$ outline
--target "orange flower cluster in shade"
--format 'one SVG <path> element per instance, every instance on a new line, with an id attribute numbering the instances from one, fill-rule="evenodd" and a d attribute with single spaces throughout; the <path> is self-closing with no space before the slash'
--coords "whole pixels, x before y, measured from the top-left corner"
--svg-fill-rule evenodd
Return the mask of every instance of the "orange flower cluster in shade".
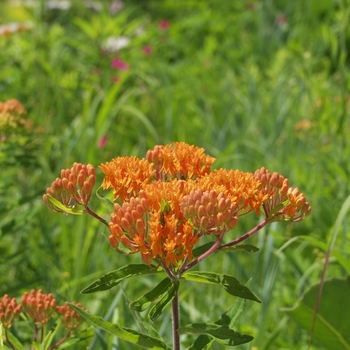
<path id="1" fill-rule="evenodd" d="M 37 291 L 33 290 L 30 292 L 25 292 L 23 296 L 21 301 L 23 309 L 29 317 L 33 319 L 36 322 L 42 324 L 46 324 L 51 318 L 55 310 L 56 306 L 56 301 L 51 294 L 43 294 L 41 288 Z"/>
<path id="2" fill-rule="evenodd" d="M 65 169 L 61 170 L 61 177 L 56 179 L 49 188 L 47 188 L 46 192 L 43 196 L 43 200 L 53 211 L 65 213 L 63 210 L 55 205 L 49 200 L 48 195 L 57 200 L 66 207 L 69 207 L 72 201 L 83 206 L 87 206 L 91 196 L 92 190 L 96 181 L 96 176 L 94 167 L 90 164 L 86 165 L 79 163 L 74 163 L 72 169 Z"/>
<path id="3" fill-rule="evenodd" d="M 17 99 L 11 99 L 4 102 L 0 102 L 0 142 L 4 141 L 15 134 L 18 130 L 22 130 L 27 129 L 31 127 L 31 121 L 23 117 L 27 112 L 23 106 Z"/>
<path id="4" fill-rule="evenodd" d="M 82 322 L 82 319 L 80 315 L 69 307 L 68 303 L 66 303 L 62 306 L 56 306 L 55 312 L 56 310 L 56 312 L 59 316 L 65 328 L 70 331 L 73 331 L 79 327 Z M 73 304 L 81 308 L 83 308 L 82 307 L 81 303 L 72 302 L 72 305 Z M 87 311 L 86 308 L 85 311 Z"/>
<path id="5" fill-rule="evenodd" d="M 5 329 L 9 329 L 13 324 L 15 320 L 18 316 L 21 311 L 22 307 L 21 303 L 18 306 L 16 299 L 14 298 L 10 298 L 6 293 L 1 300 L 0 298 L 0 323 Z"/>
<path id="6" fill-rule="evenodd" d="M 63 325 L 68 331 L 72 331 L 79 327 L 82 322 L 81 316 L 70 308 L 67 303 L 61 306 L 57 305 L 56 299 L 50 294 L 44 294 L 40 288 L 39 290 L 32 290 L 23 294 L 20 304 L 17 304 L 16 298 L 10 298 L 6 293 L 0 301 L 0 323 L 7 329 L 11 327 L 21 311 L 23 312 L 36 323 L 43 325 L 47 324 L 50 321 L 54 314 L 57 314 L 62 320 Z M 82 308 L 82 305 L 73 301 L 72 303 Z"/>

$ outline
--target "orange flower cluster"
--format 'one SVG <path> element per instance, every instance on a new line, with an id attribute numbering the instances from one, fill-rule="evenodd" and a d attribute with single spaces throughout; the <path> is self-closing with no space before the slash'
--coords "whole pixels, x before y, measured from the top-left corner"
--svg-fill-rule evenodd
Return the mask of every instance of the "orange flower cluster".
<path id="1" fill-rule="evenodd" d="M 41 288 L 37 291 L 33 290 L 30 293 L 26 292 L 24 294 L 21 301 L 23 309 L 29 317 L 30 317 L 36 322 L 42 324 L 46 324 L 51 318 L 55 310 L 56 306 L 56 301 L 51 294 L 43 294 Z"/>
<path id="2" fill-rule="evenodd" d="M 114 193 L 114 199 L 121 199 L 121 204 L 115 204 L 114 209 L 109 226 L 111 234 L 109 238 L 111 246 L 122 252 L 119 248 L 120 243 L 131 253 L 140 252 L 143 260 L 146 264 L 150 264 L 154 260 L 160 264 L 177 267 L 183 260 L 189 261 L 193 259 L 193 248 L 203 234 L 219 234 L 227 232 L 236 226 L 239 216 L 252 211 L 258 211 L 262 203 L 269 196 L 258 193 L 260 182 L 250 173 L 223 169 L 211 172 L 210 167 L 215 159 L 204 154 L 204 150 L 181 142 L 173 145 L 159 146 L 147 152 L 146 160 L 142 160 L 135 157 L 127 158 L 116 158 L 112 162 L 99 166 L 106 175 L 103 185 L 105 189 L 112 188 Z"/>
<path id="3" fill-rule="evenodd" d="M 47 190 L 43 196 L 43 200 L 53 211 L 65 213 L 63 210 L 50 201 L 48 195 L 57 200 L 66 207 L 69 207 L 72 201 L 83 206 L 87 206 L 91 196 L 92 190 L 96 181 L 96 176 L 94 167 L 90 164 L 86 165 L 79 163 L 75 163 L 71 169 L 63 169 L 61 172 L 61 178 L 57 178 Z"/>
<path id="4" fill-rule="evenodd" d="M 180 205 L 185 218 L 188 220 L 195 229 L 204 233 L 212 232 L 216 234 L 233 229 L 236 225 L 238 221 L 238 217 L 234 215 L 237 206 L 233 204 L 230 198 L 226 197 L 222 191 L 218 195 L 215 190 L 206 191 L 204 192 L 200 189 L 196 190 L 192 190 L 189 194 L 180 200 Z"/>
<path id="5" fill-rule="evenodd" d="M 293 188 L 289 186 L 289 180 L 276 172 L 271 174 L 268 170 L 263 167 L 255 171 L 254 176 L 260 183 L 259 190 L 261 195 L 267 196 L 267 200 L 263 201 L 262 205 L 266 215 L 270 221 L 288 221 L 295 222 L 300 221 L 310 214 L 311 210 L 311 205 L 307 202 L 303 193 L 300 193 L 298 188 Z"/>
<path id="6" fill-rule="evenodd" d="M 146 159 L 156 165 L 157 177 L 155 178 L 164 180 L 170 177 L 176 177 L 182 179 L 188 179 L 201 177 L 210 173 L 210 166 L 215 162 L 215 158 L 212 157 L 205 154 L 205 150 L 182 142 L 176 142 L 172 145 L 159 145 L 155 146 L 154 150 L 149 150 L 146 155 Z"/>
<path id="7" fill-rule="evenodd" d="M 82 323 L 82 319 L 80 315 L 78 313 L 71 309 L 67 303 L 66 303 L 62 306 L 56 306 L 55 312 L 59 315 L 63 325 L 68 331 L 73 331 L 78 328 L 81 324 Z M 73 304 L 81 308 L 83 307 L 80 303 L 72 302 L 72 304 Z"/>
<path id="8" fill-rule="evenodd" d="M 52 294 L 44 294 L 40 288 L 38 291 L 32 290 L 23 294 L 20 304 L 17 304 L 16 298 L 10 298 L 6 293 L 0 301 L 0 322 L 6 330 L 10 328 L 21 311 L 25 312 L 29 318 L 33 319 L 35 323 L 43 325 L 48 323 L 55 313 L 62 319 L 63 326 L 69 331 L 77 329 L 82 322 L 81 316 L 70 308 L 66 302 L 63 306 L 57 306 L 56 298 L 53 298 Z M 82 305 L 73 301 L 72 303 L 82 308 Z"/>
<path id="9" fill-rule="evenodd" d="M 210 167 L 216 159 L 205 154 L 203 149 L 181 142 L 171 145 L 159 145 L 148 151 L 145 160 L 134 157 L 120 157 L 99 166 L 105 175 L 102 187 L 106 189 L 112 189 L 116 203 L 108 225 L 110 232 L 109 240 L 112 247 L 125 254 L 140 253 L 144 262 L 149 265 L 154 261 L 164 267 L 173 269 L 184 263 L 193 260 L 193 248 L 202 235 L 220 235 L 220 240 L 226 232 L 233 229 L 237 224 L 239 217 L 253 211 L 259 216 L 262 207 L 266 218 L 266 222 L 281 220 L 288 221 L 300 221 L 310 214 L 311 208 L 304 195 L 289 186 L 288 180 L 277 173 L 270 174 L 264 167 L 253 174 L 236 170 L 223 169 L 211 171 Z M 72 199 L 85 205 L 90 197 L 91 192 L 80 202 L 82 190 L 80 182 L 80 197 L 76 198 L 76 183 L 71 178 L 71 172 L 64 170 L 61 179 L 57 179 L 47 193 L 67 206 Z M 87 180 L 89 191 L 93 181 Z M 88 169 L 84 178 L 90 174 Z M 52 204 L 51 209 L 58 211 Z"/>
<path id="10" fill-rule="evenodd" d="M 31 124 L 29 120 L 22 117 L 27 113 L 23 106 L 17 99 L 11 99 L 4 102 L 0 102 L 0 142 L 5 140 L 11 136 L 13 136 L 18 129 L 30 128 Z"/>
<path id="11" fill-rule="evenodd" d="M 102 185 L 103 189 L 113 188 L 114 200 L 118 198 L 123 202 L 133 196 L 136 196 L 140 188 L 149 183 L 156 171 L 152 169 L 152 165 L 146 160 L 133 156 L 131 157 L 121 157 L 113 159 L 111 162 L 105 164 L 101 164 L 100 168 L 105 175 L 105 177 Z"/>
<path id="12" fill-rule="evenodd" d="M 2 299 L 0 299 L 0 323 L 5 329 L 9 329 L 13 324 L 14 320 L 18 317 L 19 313 L 21 312 L 22 306 L 20 303 L 18 306 L 16 299 L 14 298 L 10 298 L 6 293 Z"/>

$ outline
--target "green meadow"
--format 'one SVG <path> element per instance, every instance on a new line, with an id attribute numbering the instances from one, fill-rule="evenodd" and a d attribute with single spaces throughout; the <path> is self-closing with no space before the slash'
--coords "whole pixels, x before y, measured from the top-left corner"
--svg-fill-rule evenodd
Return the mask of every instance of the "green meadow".
<path id="1" fill-rule="evenodd" d="M 43 204 L 42 196 L 61 171 L 76 162 L 98 166 L 120 156 L 145 156 L 148 149 L 180 141 L 203 148 L 217 159 L 212 168 L 224 168 L 252 172 L 263 166 L 288 178 L 291 185 L 304 193 L 313 211 L 304 221 L 294 223 L 272 223 L 245 242 L 257 246 L 260 251 L 253 253 L 241 251 L 213 254 L 196 268 L 233 275 L 260 298 L 261 304 L 248 300 L 244 311 L 235 325 L 235 330 L 253 335 L 254 341 L 236 347 L 241 350 L 308 349 L 311 322 L 304 324 L 297 314 L 289 311 L 311 287 L 320 283 L 328 249 L 333 247 L 325 277 L 327 281 L 350 281 L 350 222 L 348 198 L 350 191 L 350 0 L 275 0 L 223 0 L 199 1 L 189 0 L 58 1 L 38 0 L 31 2 L 0 1 L 0 103 L 15 98 L 25 107 L 29 128 L 19 129 L 11 139 L 0 129 L 0 298 L 5 294 L 18 298 L 26 291 L 41 289 L 61 302 L 76 300 L 92 313 L 119 325 L 140 330 L 142 319 L 147 321 L 147 314 L 137 314 L 128 308 L 128 303 L 154 287 L 162 279 L 158 275 L 137 277 L 107 291 L 93 294 L 80 294 L 81 290 L 105 273 L 126 265 L 143 263 L 139 255 L 120 255 L 108 243 L 109 230 L 89 216 L 62 215 L 51 211 Z M 236 299 L 215 286 L 184 281 L 180 288 L 181 324 L 216 321 Z M 106 332 L 82 325 L 82 340 L 71 349 L 133 349 L 137 347 Z M 344 317 L 340 323 L 329 318 L 334 338 L 330 342 L 320 338 L 317 326 L 310 349 L 350 349 L 349 318 Z M 325 285 L 325 296 L 322 300 L 334 315 L 350 314 L 350 304 L 335 291 L 328 293 Z M 158 330 L 167 344 L 171 344 L 171 317 L 169 306 L 153 326 Z M 239 221 L 238 226 L 227 236 L 238 237 L 259 223 L 259 217 L 252 215 Z M 12 331 L 24 343 L 30 339 L 22 317 Z M 98 214 L 108 219 L 109 212 L 94 193 L 90 204 Z M 183 349 L 188 349 L 196 336 L 181 336 Z M 218 350 L 227 348 L 215 342 L 210 349 Z M 103 173 L 97 170 L 97 184 L 103 181 Z M 313 313 L 315 297 L 310 305 Z"/>

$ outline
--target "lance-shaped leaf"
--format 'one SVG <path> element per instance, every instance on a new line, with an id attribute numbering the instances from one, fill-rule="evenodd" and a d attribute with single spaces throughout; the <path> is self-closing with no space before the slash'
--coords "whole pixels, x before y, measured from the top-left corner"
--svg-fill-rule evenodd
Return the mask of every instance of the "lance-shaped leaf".
<path id="1" fill-rule="evenodd" d="M 241 298 L 248 299 L 261 303 L 260 299 L 252 292 L 251 292 L 249 288 L 243 285 L 234 277 L 229 275 L 210 272 L 195 271 L 193 272 L 188 272 L 182 275 L 180 278 L 193 281 L 205 283 L 216 284 L 220 285 L 230 294 Z"/>
<path id="2" fill-rule="evenodd" d="M 179 282 L 177 281 L 171 281 L 171 283 L 168 287 L 166 291 L 161 297 L 159 301 L 150 309 L 149 315 L 150 319 L 154 322 L 161 314 L 163 310 L 173 299 L 178 291 L 179 286 Z"/>
<path id="3" fill-rule="evenodd" d="M 252 253 L 256 252 L 260 249 L 255 246 L 248 244 L 239 244 L 241 245 L 236 245 L 234 246 L 221 248 L 216 251 L 217 252 L 230 252 L 240 250 L 245 250 Z M 205 244 L 194 249 L 193 248 L 193 253 L 194 257 L 197 257 L 201 255 L 210 249 L 215 243 L 216 242 L 209 242 Z"/>
<path id="4" fill-rule="evenodd" d="M 80 292 L 84 294 L 107 290 L 119 284 L 124 280 L 135 276 L 149 274 L 157 273 L 162 271 L 157 271 L 155 267 L 151 267 L 147 265 L 143 264 L 131 264 L 120 268 L 117 270 L 108 273 L 102 276 Z"/>
<path id="5" fill-rule="evenodd" d="M 87 312 L 73 304 L 69 303 L 69 306 L 75 311 L 89 324 L 97 328 L 100 328 L 116 336 L 129 342 L 144 348 L 155 350 L 171 350 L 162 340 L 137 331 L 108 322 L 102 319 L 101 317 L 88 314 Z"/>
<path id="6" fill-rule="evenodd" d="M 46 196 L 48 200 L 52 205 L 60 210 L 65 213 L 75 215 L 81 215 L 85 213 L 85 212 L 86 211 L 77 209 L 77 207 L 68 207 L 64 205 L 59 201 L 53 197 L 47 194 Z"/>
<path id="7" fill-rule="evenodd" d="M 218 342 L 224 345 L 229 346 L 234 346 L 246 343 L 252 340 L 254 338 L 251 336 L 246 334 L 242 334 L 229 328 L 227 325 L 222 325 L 202 323 L 194 323 L 184 327 L 180 327 L 177 331 L 181 334 L 196 334 L 207 335 L 213 338 Z M 192 348 L 195 349 L 200 349 L 198 348 Z"/>
<path id="8" fill-rule="evenodd" d="M 137 312 L 141 312 L 145 310 L 149 307 L 151 303 L 159 299 L 162 295 L 168 291 L 171 286 L 172 282 L 169 278 L 166 278 L 160 282 L 154 289 L 147 293 L 142 296 L 136 300 L 130 303 L 129 307 L 132 309 L 136 310 Z"/>
<path id="9" fill-rule="evenodd" d="M 230 252 L 240 250 L 244 250 L 251 253 L 255 253 L 255 252 L 259 251 L 259 248 L 253 245 L 247 244 L 240 244 L 242 245 L 237 245 L 233 246 L 225 247 L 219 250 L 220 251 L 226 252 Z"/>

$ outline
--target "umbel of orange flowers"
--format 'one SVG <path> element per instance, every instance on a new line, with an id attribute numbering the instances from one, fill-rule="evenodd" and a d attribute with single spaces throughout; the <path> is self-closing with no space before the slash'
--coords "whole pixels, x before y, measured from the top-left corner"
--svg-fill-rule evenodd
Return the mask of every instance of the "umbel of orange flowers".
<path id="1" fill-rule="evenodd" d="M 88 213 L 108 225 L 110 233 L 109 240 L 111 246 L 119 252 L 125 254 L 140 253 L 144 262 L 149 265 L 153 263 L 160 265 L 169 272 L 180 273 L 193 266 L 213 251 L 235 245 L 249 237 L 263 226 L 274 221 L 298 222 L 311 213 L 311 208 L 304 195 L 296 188 L 289 187 L 289 180 L 276 172 L 271 173 L 263 167 L 253 173 L 222 169 L 212 171 L 210 167 L 216 159 L 205 154 L 205 150 L 182 142 L 176 142 L 169 145 L 157 145 L 153 150 L 149 150 L 143 160 L 134 156 L 115 158 L 99 167 L 105 175 L 101 188 L 113 190 L 114 209 L 108 221 L 100 217 L 89 208 L 89 201 L 96 179 L 94 166 L 75 163 L 72 168 L 61 171 L 61 177 L 55 180 L 44 196 L 44 201 L 52 210 L 66 214 L 73 213 Z M 236 227 L 240 217 L 254 211 L 258 215 L 264 215 L 264 220 L 253 230 L 238 238 L 232 235 L 230 243 L 222 244 L 224 235 Z M 215 236 L 215 245 L 200 257 L 195 257 L 193 253 L 194 245 L 205 235 Z M 83 210 L 79 211 L 75 205 L 83 206 Z"/>

